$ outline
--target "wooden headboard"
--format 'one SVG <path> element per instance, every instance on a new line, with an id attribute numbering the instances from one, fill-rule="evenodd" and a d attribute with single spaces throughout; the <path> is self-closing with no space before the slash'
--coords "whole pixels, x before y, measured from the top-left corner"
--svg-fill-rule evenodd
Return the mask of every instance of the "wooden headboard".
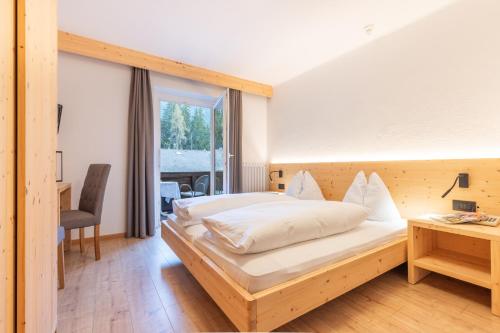
<path id="1" fill-rule="evenodd" d="M 270 171 L 283 170 L 283 178 L 279 178 L 277 173 L 273 173 L 273 180 L 270 185 L 271 190 L 277 191 L 279 182 L 287 186 L 293 175 L 300 170 L 307 170 L 313 175 L 328 200 L 341 200 L 357 172 L 363 169 L 367 176 L 372 172 L 377 172 L 385 182 L 402 216 L 407 218 L 433 212 L 446 213 L 451 211 L 453 199 L 477 201 L 480 211 L 500 216 L 500 159 L 491 159 L 436 160 L 408 161 L 354 162 L 283 164 L 270 164 Z M 444 199 L 440 197 L 451 185 L 459 172 L 469 173 L 470 188 L 465 189 L 457 187 Z"/>

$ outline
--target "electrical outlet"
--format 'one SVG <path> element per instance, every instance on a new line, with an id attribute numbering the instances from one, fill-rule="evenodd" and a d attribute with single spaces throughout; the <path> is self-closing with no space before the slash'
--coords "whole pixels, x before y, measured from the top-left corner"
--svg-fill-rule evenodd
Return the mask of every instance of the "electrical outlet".
<path id="1" fill-rule="evenodd" d="M 278 183 L 278 189 L 283 190 L 285 189 L 285 185 L 280 183 L 279 185 Z"/>
<path id="2" fill-rule="evenodd" d="M 472 201 L 455 200 L 454 199 L 452 203 L 453 207 L 453 210 L 469 212 L 476 212 L 476 206 L 477 208 L 476 202 Z"/>

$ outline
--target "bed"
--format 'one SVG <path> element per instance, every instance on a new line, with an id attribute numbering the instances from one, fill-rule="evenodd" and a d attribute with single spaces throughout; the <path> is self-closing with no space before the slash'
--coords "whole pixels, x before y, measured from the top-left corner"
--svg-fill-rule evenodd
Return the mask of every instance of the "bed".
<path id="1" fill-rule="evenodd" d="M 176 223 L 174 215 L 168 220 L 162 223 L 162 237 L 183 262 L 188 269 L 240 331 L 270 331 L 362 284 L 397 266 L 406 262 L 406 221 L 391 223 L 365 221 L 358 228 L 345 233 L 301 243 L 267 252 L 242 256 L 225 251 L 214 245 L 205 235 L 206 229 L 203 225 L 195 225 L 185 228 Z"/>
<path id="2" fill-rule="evenodd" d="M 249 291 L 240 285 L 241 281 L 218 259 L 214 259 L 208 249 L 201 250 L 201 246 L 196 239 L 204 230 L 189 229 L 177 231 L 165 221 L 162 225 L 162 237 L 177 254 L 194 276 L 240 331 L 270 331 L 282 325 L 405 262 L 406 262 L 406 236 L 399 236 L 369 249 L 363 249 L 352 256 L 321 267 L 268 288 Z M 461 199 L 476 201 L 483 210 L 491 214 L 500 215 L 497 196 L 499 180 L 498 166 L 500 159 L 470 159 L 466 160 L 399 161 L 270 164 L 270 172 L 282 171 L 283 177 L 273 180 L 270 185 L 270 190 L 279 190 L 279 184 L 289 184 L 298 170 L 308 170 L 313 175 L 327 200 L 341 200 L 359 170 L 364 170 L 366 174 L 377 172 L 384 180 L 401 215 L 405 217 L 412 217 L 431 212 L 449 212 L 453 195 L 443 199 L 441 195 L 458 173 L 466 171 L 473 175 L 475 180 L 468 189 L 460 192 Z"/>

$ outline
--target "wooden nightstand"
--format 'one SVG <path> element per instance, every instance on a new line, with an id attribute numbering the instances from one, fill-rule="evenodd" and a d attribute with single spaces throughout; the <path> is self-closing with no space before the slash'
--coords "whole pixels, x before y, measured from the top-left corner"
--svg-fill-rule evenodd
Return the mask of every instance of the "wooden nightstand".
<path id="1" fill-rule="evenodd" d="M 491 289 L 492 313 L 500 316 L 500 227 L 493 227 L 469 224 L 450 224 L 424 219 L 413 219 L 408 221 L 408 279 L 409 283 L 415 284 L 432 271 L 487 288 Z"/>

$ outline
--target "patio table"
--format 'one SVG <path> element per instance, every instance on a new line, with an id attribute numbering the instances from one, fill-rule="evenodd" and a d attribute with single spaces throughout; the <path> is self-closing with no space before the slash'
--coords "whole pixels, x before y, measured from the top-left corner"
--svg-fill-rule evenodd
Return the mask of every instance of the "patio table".
<path id="1" fill-rule="evenodd" d="M 165 182 L 160 182 L 160 193 L 161 197 L 176 199 L 181 199 L 179 185 L 177 182 L 169 181 L 163 181 Z"/>

